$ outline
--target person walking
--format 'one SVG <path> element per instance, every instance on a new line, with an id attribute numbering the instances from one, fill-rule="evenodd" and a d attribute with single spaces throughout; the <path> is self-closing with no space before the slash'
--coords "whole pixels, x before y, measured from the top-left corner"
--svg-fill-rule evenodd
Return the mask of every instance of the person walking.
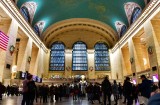
<path id="1" fill-rule="evenodd" d="M 118 92 L 119 94 L 118 87 L 116 80 L 114 80 L 112 87 L 113 94 L 114 96 L 115 104 L 113 105 L 117 105 L 118 97 Z"/>
<path id="2" fill-rule="evenodd" d="M 23 97 L 21 105 L 26 105 L 24 104 L 29 105 L 29 97 L 28 99 L 29 95 L 28 90 L 28 85 L 27 85 L 29 81 L 29 78 L 27 74 L 27 78 L 23 81 L 23 85 L 22 89 L 23 87 L 22 91 Z"/>
<path id="3" fill-rule="evenodd" d="M 108 100 L 109 104 L 107 105 L 111 105 L 111 97 L 112 89 L 111 84 L 107 76 L 106 76 L 103 81 L 102 83 L 102 87 L 103 99 L 103 104 L 106 105 L 106 99 L 108 95 Z"/>
<path id="4" fill-rule="evenodd" d="M 35 83 L 36 82 L 34 82 L 32 77 L 34 76 L 30 75 L 29 74 L 28 79 L 29 81 L 27 85 L 28 87 L 28 92 L 29 96 L 28 94 L 29 98 L 28 96 L 29 100 L 29 105 L 33 105 L 34 100 L 36 96 L 37 89 Z"/>
<path id="5" fill-rule="evenodd" d="M 132 87 L 133 89 L 132 84 L 130 81 L 130 78 L 128 77 L 126 77 L 126 80 L 124 84 L 125 95 L 127 99 L 127 105 L 132 105 L 133 103 L 133 93 L 132 95 L 133 90 Z"/>

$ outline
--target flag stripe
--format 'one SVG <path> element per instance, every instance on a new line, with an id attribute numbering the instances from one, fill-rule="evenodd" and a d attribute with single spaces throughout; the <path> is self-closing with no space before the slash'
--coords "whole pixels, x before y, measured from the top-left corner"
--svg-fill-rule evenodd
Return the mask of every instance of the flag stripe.
<path id="1" fill-rule="evenodd" d="M 6 51 L 7 46 L 1 45 L 0 43 L 0 47 L 5 49 Z"/>
<path id="2" fill-rule="evenodd" d="M 7 49 L 0 46 L 1 49 L 5 50 Z"/>
<path id="3" fill-rule="evenodd" d="M 0 40 L 0 43 L 2 43 L 6 45 L 8 44 L 8 41 L 6 41 Z"/>
<path id="4" fill-rule="evenodd" d="M 0 40 L 8 41 L 8 38 L 4 38 L 3 36 L 0 36 Z"/>
<path id="5" fill-rule="evenodd" d="M 0 43 L 2 43 L 6 45 L 8 44 L 8 41 L 6 41 L 0 40 Z"/>
<path id="6" fill-rule="evenodd" d="M 0 48 L 1 47 L 6 49 L 7 47 L 8 46 L 4 46 L 0 44 Z"/>
<path id="7" fill-rule="evenodd" d="M 0 30 L 0 35 L 4 36 L 6 38 L 10 38 L 2 32 Z"/>
<path id="8" fill-rule="evenodd" d="M 3 34 L 0 32 L 0 36 L 2 36 L 7 39 L 10 38 L 8 36 Z"/>
<path id="9" fill-rule="evenodd" d="M 7 47 L 7 45 L 5 45 L 1 43 L 0 42 L 0 46 Z"/>
<path id="10" fill-rule="evenodd" d="M 10 38 L 1 31 L 0 32 L 0 48 L 4 50 L 8 49 L 7 48 L 8 43 L 9 39 Z"/>

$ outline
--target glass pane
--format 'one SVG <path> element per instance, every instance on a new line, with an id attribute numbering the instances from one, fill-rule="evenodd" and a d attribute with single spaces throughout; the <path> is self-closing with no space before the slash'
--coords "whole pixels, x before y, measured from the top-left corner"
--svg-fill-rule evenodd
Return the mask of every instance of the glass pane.
<path id="1" fill-rule="evenodd" d="M 40 35 L 39 27 L 36 25 L 34 25 L 34 30 L 37 35 Z"/>
<path id="2" fill-rule="evenodd" d="M 73 58 L 72 63 L 72 70 L 87 70 L 88 69 L 87 58 L 87 48 L 85 43 L 78 41 L 80 42 L 76 42 L 73 47 L 72 60 Z"/>
<path id="3" fill-rule="evenodd" d="M 23 6 L 20 10 L 20 11 L 24 17 L 29 23 L 30 21 L 30 17 L 29 12 L 27 8 Z"/>
<path id="4" fill-rule="evenodd" d="M 95 46 L 95 70 L 98 70 L 96 71 L 101 70 L 110 70 L 110 64 L 109 57 L 108 46 L 106 44 L 102 43 L 97 43 Z"/>
<path id="5" fill-rule="evenodd" d="M 136 7 L 133 12 L 131 18 L 131 24 L 136 21 L 136 20 L 139 16 L 141 13 L 141 9 L 138 7 Z"/>
<path id="6" fill-rule="evenodd" d="M 64 66 L 65 60 L 65 49 L 64 44 L 60 42 L 55 42 L 57 43 L 52 44 L 51 50 L 50 54 L 51 52 L 50 59 L 50 70 L 53 70 L 51 71 L 56 70 L 64 70 L 64 68 L 65 64 Z"/>

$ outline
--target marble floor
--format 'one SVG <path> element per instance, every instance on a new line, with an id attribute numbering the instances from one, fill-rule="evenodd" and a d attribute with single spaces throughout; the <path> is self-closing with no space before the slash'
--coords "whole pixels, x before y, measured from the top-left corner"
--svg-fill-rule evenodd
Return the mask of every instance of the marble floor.
<path id="1" fill-rule="evenodd" d="M 39 100 L 38 100 L 37 104 L 35 101 L 34 105 L 102 105 L 97 102 L 99 101 L 95 101 L 94 104 L 89 103 L 87 99 L 86 98 L 82 100 L 78 101 L 77 99 L 77 101 L 73 101 L 72 98 L 67 99 L 69 98 L 62 98 L 64 99 L 60 102 L 56 102 L 52 103 L 49 102 L 45 104 L 44 103 L 40 103 Z M 12 96 L 9 97 L 3 96 L 3 100 L 0 100 L 0 105 L 21 105 L 22 97 L 23 96 L 17 96 L 19 97 L 15 96 L 10 97 Z M 118 105 L 124 105 L 122 102 L 122 100 L 119 100 Z M 114 102 L 112 102 L 112 105 L 114 105 Z M 138 103 L 135 105 L 140 105 Z"/>

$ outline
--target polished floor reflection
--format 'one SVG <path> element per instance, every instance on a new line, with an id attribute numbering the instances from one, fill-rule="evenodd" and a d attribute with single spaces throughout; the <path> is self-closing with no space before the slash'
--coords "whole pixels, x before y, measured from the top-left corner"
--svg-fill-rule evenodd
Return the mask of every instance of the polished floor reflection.
<path id="1" fill-rule="evenodd" d="M 95 101 L 94 104 L 89 103 L 87 99 L 80 100 L 74 101 L 73 102 L 72 98 L 66 99 L 68 98 L 62 98 L 64 99 L 60 102 L 51 103 L 49 102 L 45 104 L 44 103 L 40 103 L 38 99 L 38 102 L 36 103 L 35 101 L 34 105 L 102 105 L 97 102 L 99 101 Z M 18 96 L 17 98 L 17 96 L 9 97 L 4 96 L 2 101 L 0 101 L 0 105 L 21 105 L 22 96 Z M 119 104 L 117 105 L 124 105 L 122 102 L 122 100 L 119 100 Z M 114 105 L 114 102 L 112 102 L 112 105 Z M 140 105 L 138 103 L 135 105 Z"/>

